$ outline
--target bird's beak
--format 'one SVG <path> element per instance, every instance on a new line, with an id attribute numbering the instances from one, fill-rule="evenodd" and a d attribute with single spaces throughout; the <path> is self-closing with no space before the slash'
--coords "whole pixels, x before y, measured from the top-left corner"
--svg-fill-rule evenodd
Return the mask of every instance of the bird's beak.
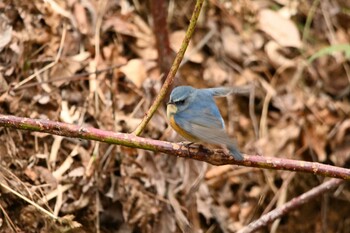
<path id="1" fill-rule="evenodd" d="M 167 115 L 169 119 L 171 115 L 173 115 L 177 112 L 177 108 L 175 104 L 174 103 L 169 101 L 167 104 Z"/>

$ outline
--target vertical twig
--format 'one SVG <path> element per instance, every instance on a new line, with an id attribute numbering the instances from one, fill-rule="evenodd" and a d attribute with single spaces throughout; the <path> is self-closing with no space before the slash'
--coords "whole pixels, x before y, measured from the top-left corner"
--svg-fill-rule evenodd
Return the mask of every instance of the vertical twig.
<path id="1" fill-rule="evenodd" d="M 152 105 L 141 122 L 138 126 L 133 133 L 138 136 L 143 130 L 152 117 L 155 112 L 166 95 L 175 77 L 175 75 L 184 56 L 185 52 L 187 48 L 194 31 L 196 23 L 200 13 L 201 8 L 203 4 L 204 0 L 197 0 L 186 34 L 181 46 L 181 47 L 176 56 L 172 66 L 162 87 L 160 91 Z"/>

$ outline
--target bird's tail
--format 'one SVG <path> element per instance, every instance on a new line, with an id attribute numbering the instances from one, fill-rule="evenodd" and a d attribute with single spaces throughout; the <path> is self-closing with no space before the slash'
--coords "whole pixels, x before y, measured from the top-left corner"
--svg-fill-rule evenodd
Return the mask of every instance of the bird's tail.
<path id="1" fill-rule="evenodd" d="M 221 97 L 228 96 L 226 95 L 232 94 L 247 95 L 251 92 L 251 88 L 252 89 L 250 85 L 245 85 L 247 86 L 237 87 L 223 87 L 209 88 L 205 89 L 205 90 L 210 92 L 212 96 Z"/>
<path id="2" fill-rule="evenodd" d="M 241 161 L 244 159 L 242 155 L 236 148 L 234 145 L 228 145 L 227 147 L 231 154 L 236 160 Z"/>

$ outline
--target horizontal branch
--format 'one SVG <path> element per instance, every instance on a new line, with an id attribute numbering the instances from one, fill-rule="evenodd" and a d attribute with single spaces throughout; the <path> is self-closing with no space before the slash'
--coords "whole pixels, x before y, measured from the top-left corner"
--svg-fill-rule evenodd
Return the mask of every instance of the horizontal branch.
<path id="1" fill-rule="evenodd" d="M 204 147 L 187 147 L 180 143 L 173 143 L 145 138 L 139 137 L 132 134 L 126 134 L 102 130 L 90 127 L 86 127 L 47 120 L 25 118 L 0 114 L 0 126 L 24 130 L 42 132 L 68 137 L 99 141 L 107 143 L 148 150 L 156 152 L 162 152 L 170 155 L 193 159 L 206 162 L 215 165 L 222 165 L 233 164 L 251 167 L 279 170 L 299 171 L 311 174 L 350 180 L 350 169 L 343 168 L 319 163 L 271 157 L 265 157 L 257 155 L 244 155 L 244 161 L 237 161 L 231 156 L 220 149 L 210 150 Z"/>

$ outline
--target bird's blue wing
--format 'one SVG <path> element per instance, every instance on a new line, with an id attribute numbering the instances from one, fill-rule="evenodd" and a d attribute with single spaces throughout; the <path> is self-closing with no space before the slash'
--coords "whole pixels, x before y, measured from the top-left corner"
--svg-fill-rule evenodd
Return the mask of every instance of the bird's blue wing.
<path id="1" fill-rule="evenodd" d="M 189 134 L 194 136 L 202 141 L 211 143 L 216 144 L 228 144 L 232 142 L 226 133 L 223 120 L 219 112 L 217 113 L 220 115 L 217 115 L 213 108 L 206 107 L 206 108 L 197 109 L 179 113 L 174 116 L 176 123 Z"/>
<path id="2" fill-rule="evenodd" d="M 235 158 L 241 161 L 243 158 L 236 148 L 235 143 L 230 139 L 225 130 L 224 122 L 213 98 L 211 93 L 207 91 L 204 91 L 197 94 L 196 99 L 191 105 L 189 105 L 185 111 L 179 112 L 174 115 L 174 119 L 179 127 L 195 138 L 201 141 L 206 142 L 213 144 L 222 144 L 226 145 Z"/>
<path id="3" fill-rule="evenodd" d="M 243 160 L 243 156 L 241 154 L 237 149 L 235 142 L 226 134 L 224 126 L 223 128 L 218 127 L 221 125 L 220 120 L 211 116 L 207 114 L 203 114 L 200 118 L 196 118 L 186 119 L 181 117 L 181 114 L 176 120 L 177 124 L 189 134 L 201 141 L 213 144 L 220 145 L 226 145 L 232 155 L 233 155 L 235 159 L 239 160 Z"/>

